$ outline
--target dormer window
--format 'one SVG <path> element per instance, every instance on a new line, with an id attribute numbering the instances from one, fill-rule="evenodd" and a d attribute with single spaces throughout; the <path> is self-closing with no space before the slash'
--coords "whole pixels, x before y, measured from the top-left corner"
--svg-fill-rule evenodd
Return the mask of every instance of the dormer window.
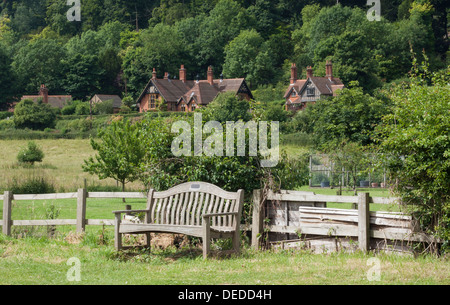
<path id="1" fill-rule="evenodd" d="M 291 94 L 291 97 L 296 97 L 297 95 L 297 93 L 293 90 Z"/>
<path id="2" fill-rule="evenodd" d="M 307 88 L 307 95 L 308 97 L 312 97 L 315 96 L 315 88 Z"/>

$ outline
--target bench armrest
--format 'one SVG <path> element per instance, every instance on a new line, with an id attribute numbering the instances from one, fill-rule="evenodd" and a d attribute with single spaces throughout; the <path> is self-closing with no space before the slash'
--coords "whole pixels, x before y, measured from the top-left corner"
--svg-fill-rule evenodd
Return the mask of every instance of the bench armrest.
<path id="1" fill-rule="evenodd" d="M 140 213 L 151 212 L 148 210 L 124 210 L 120 211 L 114 211 L 111 213 L 116 214 L 132 213 Z"/>
<path id="2" fill-rule="evenodd" d="M 220 213 L 206 214 L 202 215 L 202 218 L 206 218 L 225 216 L 236 216 L 239 214 L 236 212 L 230 212 L 226 213 Z"/>

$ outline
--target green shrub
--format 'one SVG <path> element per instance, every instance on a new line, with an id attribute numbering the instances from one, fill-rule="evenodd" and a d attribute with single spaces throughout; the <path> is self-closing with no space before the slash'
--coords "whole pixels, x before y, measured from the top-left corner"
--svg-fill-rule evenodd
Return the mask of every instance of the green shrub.
<path id="1" fill-rule="evenodd" d="M 39 148 L 35 142 L 31 141 L 28 144 L 27 148 L 25 148 L 21 149 L 17 156 L 19 163 L 31 164 L 32 165 L 36 162 L 42 162 L 44 155 L 43 151 Z"/>
<path id="2" fill-rule="evenodd" d="M 0 121 L 3 120 L 4 120 L 13 116 L 13 113 L 11 112 L 5 111 L 1 111 L 0 114 Z"/>

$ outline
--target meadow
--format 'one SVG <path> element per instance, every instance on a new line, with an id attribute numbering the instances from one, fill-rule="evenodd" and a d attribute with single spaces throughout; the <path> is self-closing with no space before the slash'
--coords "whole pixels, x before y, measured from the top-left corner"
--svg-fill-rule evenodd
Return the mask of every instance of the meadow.
<path id="1" fill-rule="evenodd" d="M 74 234 L 75 228 L 70 226 L 60 226 L 52 238 L 48 238 L 47 227 L 13 227 L 13 237 L 0 236 L 0 284 L 49 284 L 64 285 L 69 284 L 120 285 L 124 284 L 179 285 L 253 285 L 370 284 L 450 284 L 450 263 L 448 258 L 402 256 L 382 254 L 345 253 L 325 254 L 313 254 L 307 251 L 268 251 L 258 252 L 250 249 L 248 239 L 244 239 L 243 250 L 240 255 L 222 256 L 220 249 L 223 245 L 215 244 L 215 254 L 208 261 L 203 261 L 200 249 L 195 245 L 195 241 L 179 249 L 171 247 L 165 249 L 139 250 L 117 253 L 113 246 L 113 227 L 88 226 L 85 235 Z M 42 164 L 33 169 L 17 166 L 16 156 L 19 150 L 28 141 L 0 141 L 0 188 L 5 188 L 12 179 L 26 176 L 34 172 L 44 175 L 52 180 L 58 191 L 71 192 L 84 185 L 84 178 L 90 186 L 113 187 L 117 184 L 111 180 L 99 181 L 94 177 L 81 171 L 83 160 L 94 154 L 87 140 L 35 140 L 43 149 L 46 155 Z M 76 214 L 76 200 L 17 201 L 13 204 L 12 219 L 46 219 L 50 216 L 61 219 L 74 219 Z M 112 211 L 124 209 L 124 203 L 119 199 L 87 199 L 87 219 L 113 219 Z M 81 282 L 70 282 L 67 276 L 71 266 L 68 262 L 73 257 L 81 262 Z M 380 279 L 371 282 L 368 276 L 371 267 L 368 261 L 375 256 L 379 260 L 381 268 Z M 336 190 L 304 187 L 299 190 L 312 191 L 318 194 L 335 194 Z M 389 191 L 384 189 L 366 189 L 374 196 L 390 196 Z M 126 200 L 135 209 L 145 208 L 145 200 Z M 141 185 L 127 185 L 127 191 L 141 191 Z M 300 152 L 302 148 L 290 146 L 288 150 L 292 153 Z M 373 205 L 374 210 L 387 208 Z M 342 195 L 351 195 L 353 191 L 347 191 Z M 342 208 L 351 208 L 346 206 L 338 205 Z"/>

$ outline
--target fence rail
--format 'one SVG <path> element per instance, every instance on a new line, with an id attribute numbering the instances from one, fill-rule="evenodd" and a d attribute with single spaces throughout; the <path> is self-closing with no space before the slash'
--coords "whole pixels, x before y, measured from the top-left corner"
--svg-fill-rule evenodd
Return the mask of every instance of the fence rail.
<path id="1" fill-rule="evenodd" d="M 2 233 L 5 235 L 11 235 L 11 226 L 60 226 L 71 225 L 76 226 L 77 232 L 81 233 L 85 231 L 86 225 L 101 226 L 101 225 L 110 226 L 114 226 L 116 220 L 110 219 L 86 219 L 86 206 L 88 198 L 112 198 L 139 199 L 147 199 L 147 193 L 127 192 L 88 192 L 84 189 L 80 189 L 75 193 L 36 194 L 27 195 L 13 194 L 11 192 L 7 191 L 0 195 L 0 200 L 3 200 L 3 217 L 0 221 L 0 226 L 2 226 Z M 59 199 L 77 199 L 77 212 L 76 219 L 62 219 L 40 220 L 13 220 L 11 216 L 12 212 L 12 201 L 47 200 L 57 200 Z"/>

